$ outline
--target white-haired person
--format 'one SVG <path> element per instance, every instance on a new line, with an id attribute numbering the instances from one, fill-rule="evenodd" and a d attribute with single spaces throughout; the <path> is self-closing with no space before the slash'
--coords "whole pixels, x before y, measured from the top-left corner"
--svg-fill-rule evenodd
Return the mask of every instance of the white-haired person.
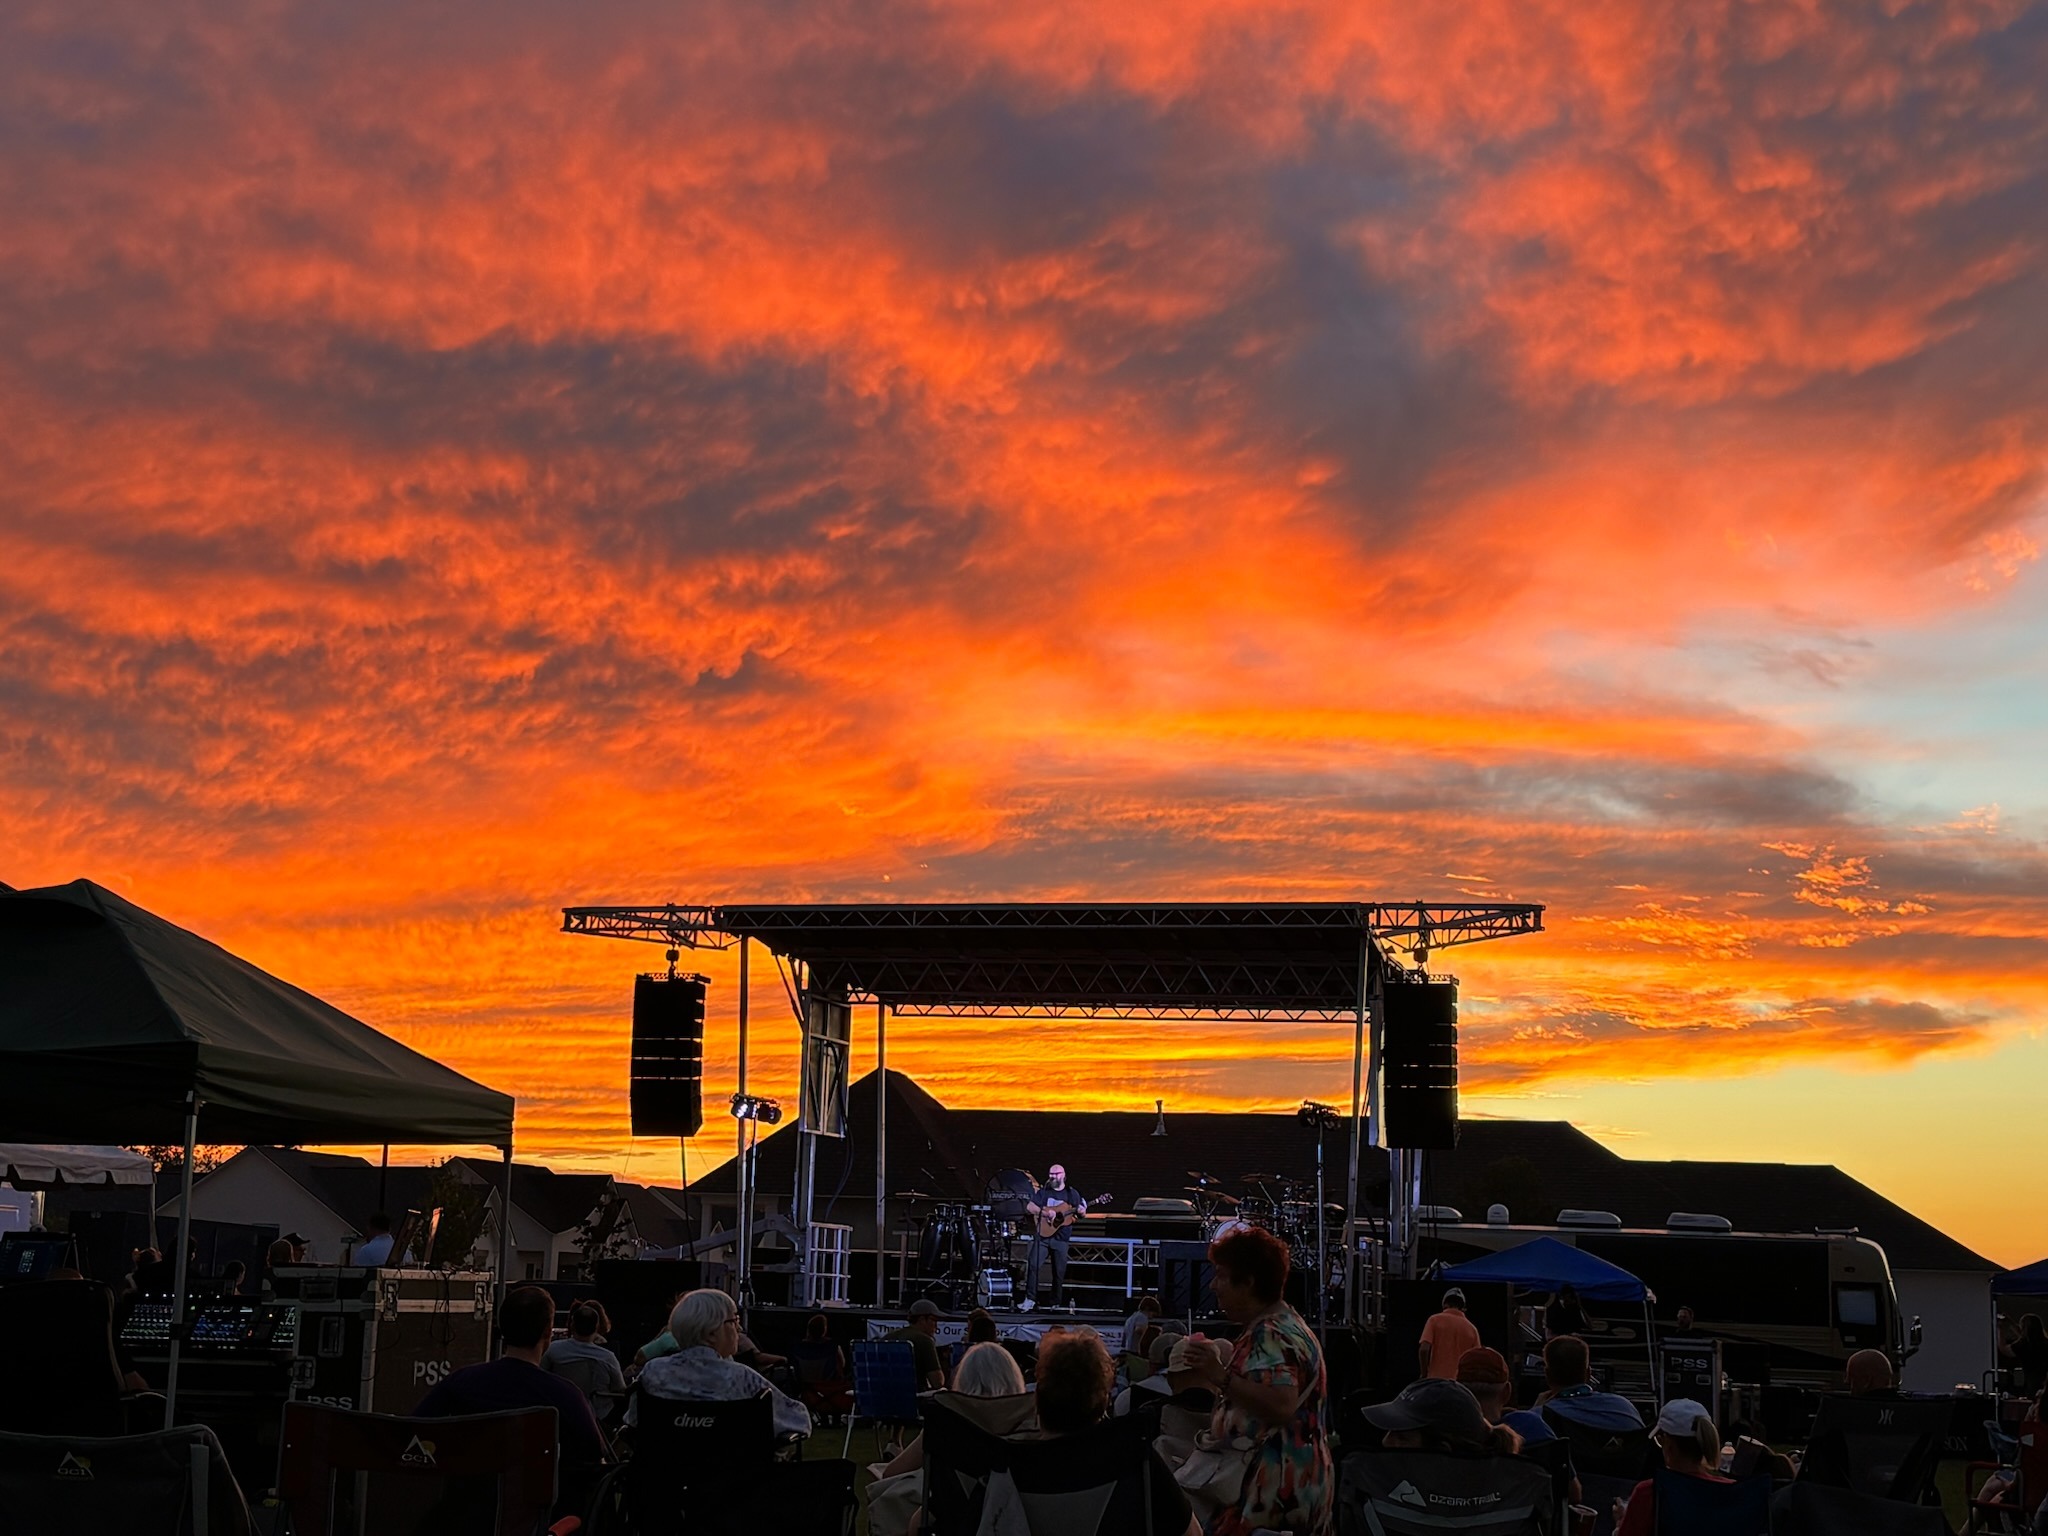
<path id="1" fill-rule="evenodd" d="M 921 1433 L 885 1466 L 871 1467 L 874 1477 L 868 1489 L 870 1533 L 874 1536 L 915 1536 L 921 1528 L 923 1496 L 923 1442 Z M 954 1369 L 953 1392 L 981 1398 L 1023 1398 L 1027 1388 L 1016 1360 L 999 1342 L 980 1341 L 970 1346 Z M 1019 1414 L 1020 1424 L 1029 1416 Z"/>
<path id="2" fill-rule="evenodd" d="M 765 1391 L 772 1395 L 774 1427 L 778 1434 L 808 1436 L 813 1426 L 806 1407 L 782 1392 L 757 1371 L 733 1358 L 741 1338 L 739 1312 L 732 1298 L 720 1290 L 699 1289 L 682 1295 L 671 1313 L 668 1331 L 678 1345 L 674 1352 L 648 1362 L 637 1383 L 644 1394 L 668 1400 L 729 1401 L 750 1399 Z M 628 1407 L 627 1423 L 637 1422 L 637 1404 Z"/>
<path id="3" fill-rule="evenodd" d="M 1666 1467 L 1675 1473 L 1717 1483 L 1733 1481 L 1717 1472 L 1721 1443 L 1714 1420 L 1702 1403 L 1689 1399 L 1674 1399 L 1663 1405 L 1652 1433 Z M 1646 1479 L 1638 1483 L 1626 1500 L 1615 1501 L 1614 1536 L 1652 1536 L 1657 1529 L 1654 1479 Z"/>

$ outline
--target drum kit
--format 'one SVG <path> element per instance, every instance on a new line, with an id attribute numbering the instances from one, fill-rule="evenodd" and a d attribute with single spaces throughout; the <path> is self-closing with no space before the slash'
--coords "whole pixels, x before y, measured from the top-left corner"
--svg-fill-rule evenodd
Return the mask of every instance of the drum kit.
<path id="1" fill-rule="evenodd" d="M 1193 1182 L 1185 1188 L 1203 1225 L 1204 1237 L 1211 1241 L 1235 1231 L 1257 1228 L 1268 1231 L 1287 1245 L 1294 1268 L 1312 1274 L 1318 1272 L 1318 1226 L 1315 1182 L 1277 1173 L 1247 1174 L 1238 1182 L 1247 1190 L 1242 1196 L 1229 1193 L 1224 1180 L 1206 1172 L 1191 1170 L 1186 1174 Z M 1330 1203 L 1324 1210 L 1324 1230 L 1334 1227 L 1341 1231 L 1344 1207 Z"/>
<path id="2" fill-rule="evenodd" d="M 990 1271 L 1009 1271 L 1013 1239 L 1029 1233 L 1027 1203 L 1035 1186 L 1028 1173 L 1010 1168 L 990 1179 L 983 1202 L 950 1202 L 913 1189 L 895 1197 L 914 1205 L 930 1202 L 922 1213 L 915 1273 L 924 1282 L 957 1285 L 976 1283 L 986 1286 Z"/>

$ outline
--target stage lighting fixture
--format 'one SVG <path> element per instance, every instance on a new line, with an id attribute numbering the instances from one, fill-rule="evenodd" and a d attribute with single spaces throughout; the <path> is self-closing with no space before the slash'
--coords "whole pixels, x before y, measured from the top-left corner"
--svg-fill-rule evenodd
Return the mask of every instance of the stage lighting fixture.
<path id="1" fill-rule="evenodd" d="M 732 1096 L 730 1110 L 732 1117 L 742 1121 L 752 1120 L 762 1124 L 775 1125 L 781 1120 L 783 1112 L 778 1100 L 767 1097 L 736 1093 Z"/>
<path id="2" fill-rule="evenodd" d="M 1332 1127 L 1339 1123 L 1340 1116 L 1332 1106 L 1315 1101 L 1304 1100 L 1298 1112 L 1298 1118 L 1303 1122 L 1327 1128 Z"/>

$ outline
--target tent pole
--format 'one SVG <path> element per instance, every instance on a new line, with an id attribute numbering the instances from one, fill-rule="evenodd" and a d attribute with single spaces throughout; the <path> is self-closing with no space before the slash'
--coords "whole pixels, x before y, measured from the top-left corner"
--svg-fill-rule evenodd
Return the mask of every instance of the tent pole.
<path id="1" fill-rule="evenodd" d="M 875 1305 L 879 1308 L 885 1305 L 885 1270 L 883 1261 L 884 1235 L 886 1229 L 887 1133 L 887 1092 L 886 1003 L 877 1001 L 877 1127 L 875 1213 L 876 1239 Z"/>
<path id="2" fill-rule="evenodd" d="M 511 1212 L 512 1204 L 513 1147 L 509 1140 L 502 1149 L 502 1165 L 500 1195 L 501 1205 L 499 1229 L 499 1265 L 497 1302 L 500 1319 L 505 1300 L 509 1292 L 514 1253 Z M 502 1354 L 502 1332 L 494 1327 L 498 1344 L 498 1353 Z"/>
<path id="3" fill-rule="evenodd" d="M 736 1187 L 738 1252 L 736 1262 L 736 1299 L 744 1314 L 752 1299 L 751 1284 L 752 1196 L 749 1148 L 749 1119 L 736 1117 Z M 747 1095 L 749 1059 L 749 939 L 743 934 L 739 942 L 738 971 L 738 1040 L 737 1095 Z"/>
<path id="4" fill-rule="evenodd" d="M 1355 1237 L 1359 1206 L 1359 1186 L 1362 1136 L 1361 1117 L 1364 1106 L 1364 1074 L 1370 934 L 1368 924 L 1361 923 L 1354 1036 L 1351 1129 L 1347 1179 L 1346 1219 L 1343 1231 L 1345 1250 L 1345 1323 L 1358 1323 L 1357 1298 L 1357 1245 Z"/>
<path id="5" fill-rule="evenodd" d="M 187 1093 L 182 1196 L 175 1255 L 173 1311 L 169 1335 L 164 1420 L 165 1430 L 174 1427 L 182 1339 L 186 1332 L 185 1313 L 188 1298 L 189 1252 L 196 1151 L 198 1101 L 195 1090 Z"/>

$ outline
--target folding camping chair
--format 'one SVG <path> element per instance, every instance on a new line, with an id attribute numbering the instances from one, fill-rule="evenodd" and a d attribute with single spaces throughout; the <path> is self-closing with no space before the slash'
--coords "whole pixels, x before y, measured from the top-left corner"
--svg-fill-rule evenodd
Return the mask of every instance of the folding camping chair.
<path id="1" fill-rule="evenodd" d="M 921 1417 L 913 1347 L 907 1340 L 857 1340 L 851 1346 L 853 1369 L 853 1411 L 849 1413 L 842 1457 L 848 1453 L 855 1424 L 863 1420 L 878 1424 L 916 1424 Z"/>
<path id="2" fill-rule="evenodd" d="M 544 1531 L 567 1533 L 581 1524 L 574 1516 L 549 1525 L 558 1490 L 559 1451 L 556 1412 L 551 1406 L 435 1419 L 406 1418 L 293 1402 L 285 1406 L 278 1490 L 294 1536 L 335 1536 L 342 1531 L 375 1530 L 382 1536 L 537 1536 Z"/>
<path id="3" fill-rule="evenodd" d="M 1769 1476 L 1751 1477 L 1732 1482 L 1717 1482 L 1660 1469 L 1653 1478 L 1656 1536 L 1770 1536 L 1773 1483 Z"/>
<path id="4" fill-rule="evenodd" d="M 923 1438 L 924 1488 L 924 1531 L 930 1536 L 974 1536 L 979 1529 L 988 1479 L 1006 1461 L 1005 1439 L 1029 1432 L 1036 1424 L 1035 1397 L 1028 1393 L 1013 1397 L 985 1398 L 947 1391 L 925 1399 Z"/>
<path id="5" fill-rule="evenodd" d="M 0 1433 L 0 1529 L 24 1532 L 117 1532 L 136 1536 L 247 1536 L 251 1522 L 244 1498 L 211 1430 L 203 1426 L 184 1426 L 147 1434 L 107 1437 Z"/>
<path id="6" fill-rule="evenodd" d="M 1869 1495 L 1917 1504 L 1935 1502 L 1933 1480 L 1952 1418 L 1953 1400 L 1947 1396 L 1922 1398 L 1829 1396 L 1822 1398 L 1797 1481 L 1851 1489 Z"/>

